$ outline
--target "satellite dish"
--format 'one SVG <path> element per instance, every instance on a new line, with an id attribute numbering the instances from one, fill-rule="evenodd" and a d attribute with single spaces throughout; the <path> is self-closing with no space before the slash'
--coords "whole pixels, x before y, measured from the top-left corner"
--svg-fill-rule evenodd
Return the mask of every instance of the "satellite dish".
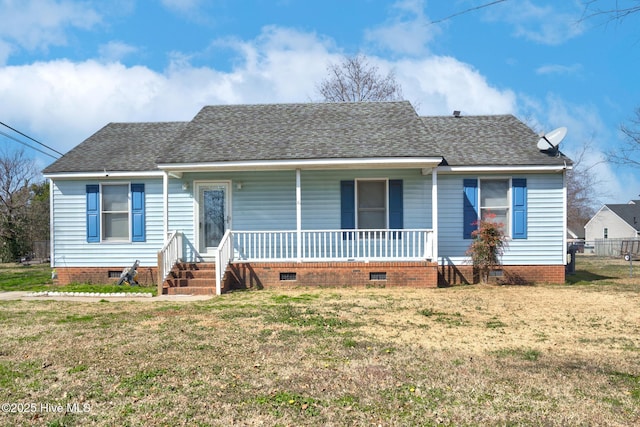
<path id="1" fill-rule="evenodd" d="M 560 127 L 546 134 L 541 137 L 537 144 L 538 149 L 544 151 L 553 150 L 557 148 L 557 147 L 566 135 L 567 131 L 567 127 Z"/>

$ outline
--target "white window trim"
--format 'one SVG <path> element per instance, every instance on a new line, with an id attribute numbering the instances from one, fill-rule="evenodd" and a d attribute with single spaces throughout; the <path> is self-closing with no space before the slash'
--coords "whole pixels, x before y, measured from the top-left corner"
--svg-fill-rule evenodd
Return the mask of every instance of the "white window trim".
<path id="1" fill-rule="evenodd" d="M 131 229 L 132 214 L 131 209 L 131 182 L 101 182 L 99 190 L 100 192 L 99 196 L 100 208 L 100 243 L 113 244 L 130 243 L 132 242 Z M 113 239 L 105 240 L 104 235 L 105 226 L 104 222 L 103 197 L 104 193 L 102 189 L 106 186 L 127 186 L 127 211 L 128 215 L 127 234 L 127 239 Z"/>
<path id="2" fill-rule="evenodd" d="M 355 181 L 355 226 L 356 230 L 360 229 L 358 222 L 359 216 L 359 204 L 358 183 L 361 181 L 381 181 L 385 183 L 384 198 L 385 196 L 385 225 L 384 229 L 389 229 L 389 178 L 357 178 L 353 181 Z"/>
<path id="3" fill-rule="evenodd" d="M 481 192 L 482 194 L 482 181 L 502 181 L 506 180 L 508 185 L 507 192 L 507 219 L 508 223 L 506 228 L 505 226 L 505 237 L 510 240 L 513 233 L 512 227 L 513 227 L 511 215 L 513 214 L 512 191 L 512 177 L 496 176 L 484 176 L 478 178 L 479 182 L 478 189 L 478 220 L 481 220 L 483 207 L 481 203 L 482 199 Z"/>

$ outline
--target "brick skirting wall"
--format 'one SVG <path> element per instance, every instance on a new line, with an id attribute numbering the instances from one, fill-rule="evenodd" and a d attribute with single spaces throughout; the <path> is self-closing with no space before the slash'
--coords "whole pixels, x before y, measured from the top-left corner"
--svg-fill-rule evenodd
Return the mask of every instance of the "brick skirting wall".
<path id="1" fill-rule="evenodd" d="M 125 267 L 122 266 L 118 267 L 57 267 L 54 269 L 58 278 L 54 280 L 54 284 L 65 285 L 72 283 L 105 284 L 116 284 L 120 276 Z M 138 267 L 138 282 L 142 285 L 151 286 L 156 284 L 157 276 L 157 267 Z M 112 275 L 118 274 L 116 277 L 110 277 L 110 271 Z"/>
<path id="2" fill-rule="evenodd" d="M 301 286 L 336 287 L 349 286 L 394 287 L 398 286 L 419 287 L 436 287 L 438 283 L 438 276 L 437 263 L 425 262 L 333 262 L 269 262 L 239 263 L 230 265 L 231 286 L 235 288 L 248 289 L 259 289 L 277 286 Z"/>
<path id="3" fill-rule="evenodd" d="M 537 266 L 527 265 L 521 266 L 503 266 L 490 277 L 490 283 L 497 283 L 518 285 L 520 284 L 549 283 L 560 284 L 565 282 L 565 266 L 561 265 L 541 265 Z M 439 286 L 452 286 L 456 285 L 478 283 L 480 278 L 474 276 L 473 265 L 440 265 L 438 268 Z"/>
<path id="4" fill-rule="evenodd" d="M 231 264 L 224 288 L 259 289 L 276 286 L 306 286 L 333 287 L 350 286 L 395 287 L 399 286 L 422 287 L 450 286 L 477 283 L 478 279 L 474 279 L 472 265 L 441 265 L 425 261 L 423 262 L 328 262 L 261 262 Z M 500 273 L 490 278 L 493 283 L 520 284 L 545 283 L 565 283 L 565 266 L 543 265 L 541 266 L 503 266 Z M 108 284 L 117 282 L 124 267 L 56 267 L 57 278 L 54 283 L 64 285 L 71 283 Z M 157 267 L 138 267 L 138 283 L 147 286 L 155 285 L 157 276 Z M 118 276 L 109 278 L 110 272 Z"/>

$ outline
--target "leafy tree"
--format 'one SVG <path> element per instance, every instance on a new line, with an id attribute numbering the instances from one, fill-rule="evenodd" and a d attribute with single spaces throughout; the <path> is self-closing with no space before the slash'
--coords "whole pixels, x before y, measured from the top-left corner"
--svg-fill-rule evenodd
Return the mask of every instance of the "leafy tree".
<path id="1" fill-rule="evenodd" d="M 501 264 L 501 258 L 507 244 L 504 233 L 504 224 L 495 222 L 496 215 L 489 212 L 480 220 L 475 222 L 474 225 L 478 225 L 478 228 L 472 232 L 473 240 L 466 253 L 471 258 L 474 268 L 479 274 L 482 283 L 487 283 L 491 271 Z"/>
<path id="2" fill-rule="evenodd" d="M 397 83 L 393 72 L 389 72 L 386 76 L 380 74 L 377 66 L 370 64 L 365 55 L 346 56 L 340 64 L 332 64 L 328 66 L 329 77 L 321 82 L 317 89 L 326 102 L 349 102 L 402 100 L 401 86 Z"/>

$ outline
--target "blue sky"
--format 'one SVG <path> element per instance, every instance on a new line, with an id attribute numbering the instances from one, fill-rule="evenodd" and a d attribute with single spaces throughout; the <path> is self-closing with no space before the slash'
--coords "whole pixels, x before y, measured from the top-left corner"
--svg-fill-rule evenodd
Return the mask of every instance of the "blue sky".
<path id="1" fill-rule="evenodd" d="M 326 75 L 327 64 L 339 62 L 342 56 L 362 53 L 384 73 L 393 71 L 405 94 L 421 115 L 448 115 L 459 109 L 464 114 L 514 114 L 540 133 L 565 125 L 569 131 L 560 148 L 574 158 L 585 150 L 584 162 L 600 178 L 601 203 L 624 203 L 640 194 L 640 170 L 606 164 L 604 153 L 620 145 L 619 125 L 632 119 L 634 110 L 640 106 L 640 16 L 632 16 L 621 22 L 608 22 L 602 17 L 584 18 L 586 0 L 508 0 L 447 19 L 454 14 L 486 4 L 490 0 L 320 0 L 110 0 L 0 0 L 0 120 L 64 153 L 109 122 L 190 120 L 202 106 L 217 104 L 303 102 L 320 100 L 316 87 Z M 12 149 L 18 144 L 0 135 L 0 149 Z M 41 168 L 53 160 L 30 150 Z M 597 0 L 602 7 L 615 4 L 615 0 Z M 617 0 L 622 5 L 638 0 Z"/>

